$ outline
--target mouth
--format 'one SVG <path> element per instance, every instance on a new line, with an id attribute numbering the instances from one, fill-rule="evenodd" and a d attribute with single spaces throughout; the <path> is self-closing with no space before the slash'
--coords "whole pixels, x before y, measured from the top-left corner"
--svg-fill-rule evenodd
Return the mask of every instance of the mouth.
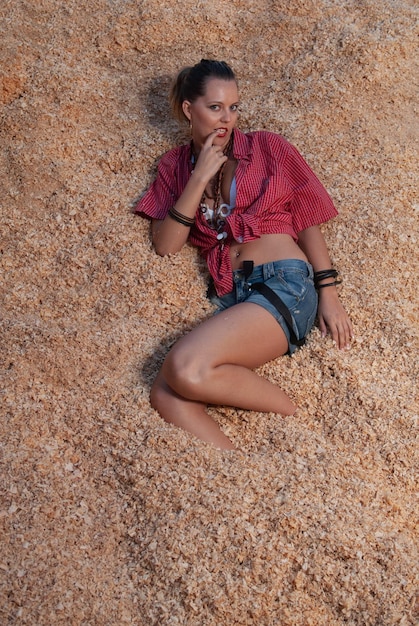
<path id="1" fill-rule="evenodd" d="M 226 128 L 219 128 L 214 130 L 218 131 L 217 132 L 217 136 L 221 137 L 225 137 L 227 135 L 228 131 L 228 129 Z"/>

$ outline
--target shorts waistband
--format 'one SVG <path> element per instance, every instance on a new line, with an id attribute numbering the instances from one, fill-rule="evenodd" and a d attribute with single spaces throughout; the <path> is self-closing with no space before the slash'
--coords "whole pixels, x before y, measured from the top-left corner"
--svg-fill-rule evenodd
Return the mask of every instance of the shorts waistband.
<path id="1" fill-rule="evenodd" d="M 252 273 L 246 280 L 254 282 L 260 280 L 266 281 L 275 276 L 282 271 L 294 269 L 307 272 L 307 276 L 313 278 L 313 267 L 308 263 L 300 259 L 285 259 L 266 263 L 254 267 Z M 233 281 L 236 282 L 243 280 L 244 276 L 244 269 L 239 269 L 237 270 L 233 270 Z"/>

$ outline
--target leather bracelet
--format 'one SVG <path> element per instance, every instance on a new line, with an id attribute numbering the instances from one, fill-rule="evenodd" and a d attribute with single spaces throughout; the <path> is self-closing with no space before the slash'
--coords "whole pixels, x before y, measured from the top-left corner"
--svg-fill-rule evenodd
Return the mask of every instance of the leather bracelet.
<path id="1" fill-rule="evenodd" d="M 336 278 L 338 275 L 338 271 L 332 268 L 329 269 L 323 270 L 322 270 L 314 272 L 314 281 L 317 282 L 324 279 L 329 278 Z"/>
<path id="2" fill-rule="evenodd" d="M 195 219 L 194 218 L 190 218 L 180 213 L 173 208 L 171 208 L 168 212 L 169 216 L 174 220 L 179 223 L 187 227 L 192 227 L 195 221 Z"/>
<path id="3" fill-rule="evenodd" d="M 320 289 L 324 287 L 333 286 L 337 286 L 335 285 L 341 284 L 342 281 L 337 279 L 339 272 L 335 269 L 331 268 L 329 269 L 321 270 L 314 273 L 314 283 L 316 289 Z M 335 281 L 323 284 L 318 284 L 323 280 L 329 278 L 333 278 Z"/>
<path id="4" fill-rule="evenodd" d="M 342 283 L 342 281 L 340 280 L 336 280 L 333 282 L 331 282 L 323 284 L 316 284 L 316 289 L 319 289 L 324 288 L 330 286 L 335 286 Z"/>

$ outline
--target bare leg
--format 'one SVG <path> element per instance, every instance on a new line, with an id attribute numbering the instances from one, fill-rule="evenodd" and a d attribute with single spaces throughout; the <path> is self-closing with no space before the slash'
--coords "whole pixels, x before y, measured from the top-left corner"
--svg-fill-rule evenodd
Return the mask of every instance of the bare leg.
<path id="1" fill-rule="evenodd" d="M 162 417 L 168 422 L 176 425 L 193 434 L 200 439 L 214 444 L 217 447 L 221 449 L 234 449 L 234 445 L 230 440 L 220 429 L 218 425 L 207 413 L 205 404 L 189 400 L 181 397 L 168 386 L 160 371 L 153 385 L 151 393 L 151 403 L 153 407 L 157 409 Z"/>
<path id="2" fill-rule="evenodd" d="M 177 425 L 220 448 L 231 449 L 233 445 L 206 411 L 205 407 L 207 403 L 233 406 L 246 409 L 291 415 L 297 408 L 284 392 L 275 385 L 257 375 L 251 370 L 285 353 L 288 349 L 286 336 L 273 316 L 261 307 L 251 303 L 241 303 L 206 321 L 177 342 L 168 355 L 154 384 L 151 395 L 153 407 L 157 409 L 165 420 Z"/>
<path id="3" fill-rule="evenodd" d="M 178 341 L 167 356 L 162 368 L 163 375 L 167 384 L 182 397 L 207 403 L 228 405 L 246 409 L 287 414 L 294 412 L 296 407 L 281 389 L 251 370 L 285 353 L 288 348 L 287 339 L 282 329 L 271 314 L 256 304 L 244 303 L 235 306 L 205 322 Z"/>

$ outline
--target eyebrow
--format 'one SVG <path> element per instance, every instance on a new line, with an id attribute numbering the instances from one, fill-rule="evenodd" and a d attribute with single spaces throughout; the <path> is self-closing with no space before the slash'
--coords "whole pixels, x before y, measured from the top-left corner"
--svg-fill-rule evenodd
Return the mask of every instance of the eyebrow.
<path id="1" fill-rule="evenodd" d="M 223 104 L 223 102 L 221 101 L 209 101 L 208 104 Z M 236 102 L 232 102 L 230 106 L 232 105 L 236 105 L 240 104 L 240 101 L 234 101 Z"/>

